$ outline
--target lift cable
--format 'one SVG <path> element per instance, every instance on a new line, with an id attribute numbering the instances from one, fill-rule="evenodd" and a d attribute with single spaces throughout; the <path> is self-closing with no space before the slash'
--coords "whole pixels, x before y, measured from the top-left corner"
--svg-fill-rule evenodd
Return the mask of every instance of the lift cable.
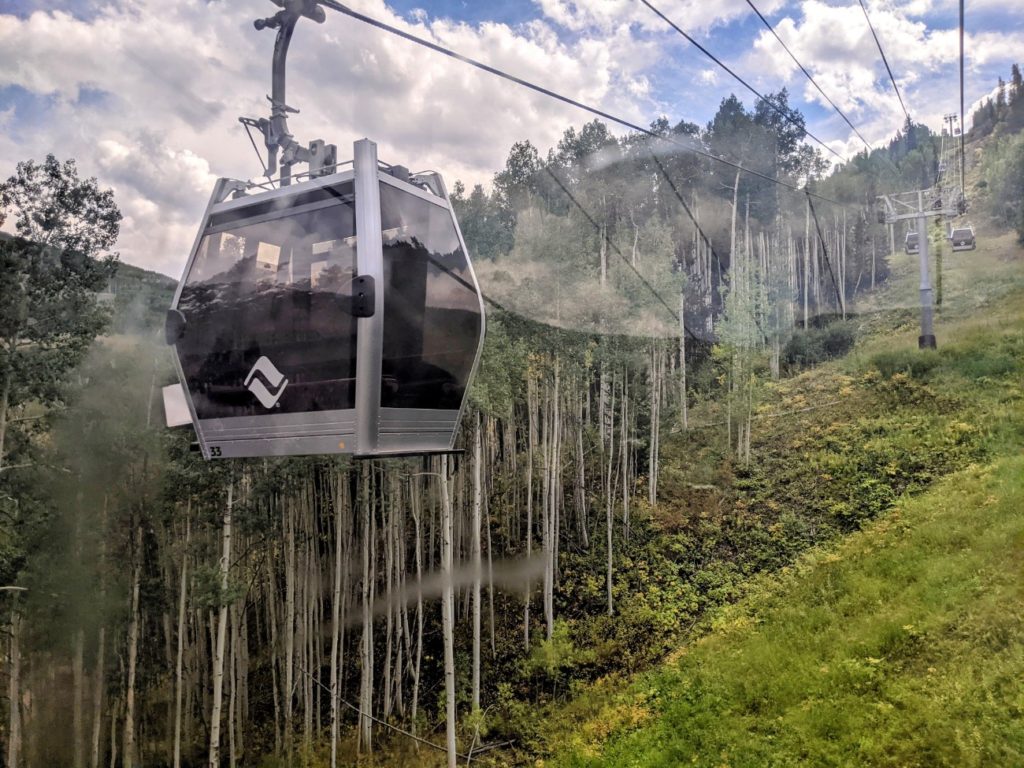
<path id="1" fill-rule="evenodd" d="M 648 0 L 639 0 L 647 7 L 699 50 L 725 71 L 790 124 L 798 128 L 807 136 L 816 142 L 845 163 L 848 159 L 824 142 L 793 117 L 792 111 L 781 108 L 754 88 L 734 71 L 670 19 Z"/>
<path id="2" fill-rule="evenodd" d="M 719 271 L 720 277 L 723 271 L 721 259 L 718 253 L 715 249 L 710 239 L 701 227 L 696 217 L 685 200 L 680 191 L 670 177 L 667 170 L 652 149 L 650 151 L 651 156 L 675 196 L 690 219 L 702 239 L 719 266 Z"/>
<path id="3" fill-rule="evenodd" d="M 964 20 L 965 13 L 964 0 L 959 0 L 959 63 L 960 95 L 960 149 L 961 183 L 961 194 L 966 200 L 965 147 L 965 134 L 966 130 L 964 108 L 964 31 L 965 27 Z"/>
<path id="4" fill-rule="evenodd" d="M 912 124 L 910 115 L 906 107 L 890 66 L 884 52 L 882 45 L 872 24 L 866 7 L 863 0 L 858 0 L 869 28 L 875 41 L 882 60 L 887 71 L 894 89 L 908 122 Z"/>
<path id="5" fill-rule="evenodd" d="M 867 147 L 869 151 L 875 150 L 847 116 L 824 91 L 811 74 L 796 57 L 779 35 L 771 24 L 751 0 L 746 0 L 747 3 L 802 72 L 834 110 L 846 123 L 857 136 Z"/>
<path id="6" fill-rule="evenodd" d="M 324 6 L 367 24 L 504 79 L 632 130 L 650 137 L 663 139 L 688 151 L 799 193 L 803 193 L 803 188 L 775 177 L 744 167 L 740 164 L 685 143 L 664 137 L 649 129 L 536 84 L 412 34 L 354 10 L 335 0 L 317 0 Z M 820 200 L 837 205 L 843 204 L 815 193 L 810 193 Z"/>
<path id="7" fill-rule="evenodd" d="M 828 254 L 827 246 L 823 235 L 818 217 L 811 198 L 812 194 L 805 186 L 805 190 L 809 207 L 813 218 L 815 222 L 815 226 L 819 241 L 821 244 L 824 258 L 836 296 L 837 304 L 837 310 L 842 311 L 843 302 L 840 293 L 839 289 Z M 803 279 L 807 280 L 806 274 Z"/>
<path id="8" fill-rule="evenodd" d="M 679 321 L 677 313 L 646 278 L 642 275 L 610 237 L 605 229 L 603 236 L 606 243 L 622 260 L 640 280 L 647 289 L 665 308 L 675 323 Z M 601 226 L 586 209 L 548 165 L 543 168 L 583 215 L 597 231 L 601 232 Z M 684 323 L 683 327 L 688 335 L 695 341 L 700 341 L 699 337 L 689 328 Z"/>

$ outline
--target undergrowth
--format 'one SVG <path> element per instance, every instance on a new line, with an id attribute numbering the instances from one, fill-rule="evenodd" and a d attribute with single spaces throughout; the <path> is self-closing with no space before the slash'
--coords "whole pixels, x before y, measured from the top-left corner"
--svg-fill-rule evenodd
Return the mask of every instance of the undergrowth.
<path id="1" fill-rule="evenodd" d="M 803 765 L 807 764 L 978 765 L 1023 764 L 1024 731 L 1010 725 L 1024 705 L 1007 681 L 1024 670 L 1024 654 L 1007 650 L 1019 636 L 1020 607 L 980 609 L 990 597 L 967 563 L 989 571 L 1002 556 L 1020 572 L 1024 534 L 1024 467 L 1016 458 L 1024 441 L 1024 296 L 1008 300 L 1011 322 L 963 328 L 962 339 L 933 353 L 894 345 L 851 366 L 824 367 L 776 385 L 767 409 L 781 416 L 758 425 L 750 465 L 735 465 L 715 432 L 677 436 L 666 448 L 665 498 L 672 499 L 651 512 L 651 535 L 629 578 L 650 584 L 650 596 L 634 593 L 620 611 L 625 620 L 574 628 L 583 634 L 606 631 L 614 648 L 640 643 L 626 669 L 640 668 L 687 637 L 701 639 L 677 652 L 677 660 L 624 686 L 620 668 L 597 666 L 592 684 L 576 688 L 517 757 L 554 752 L 564 765 Z M 1005 659 L 988 658 L 994 644 Z M 700 468 L 685 468 L 696 455 Z"/>

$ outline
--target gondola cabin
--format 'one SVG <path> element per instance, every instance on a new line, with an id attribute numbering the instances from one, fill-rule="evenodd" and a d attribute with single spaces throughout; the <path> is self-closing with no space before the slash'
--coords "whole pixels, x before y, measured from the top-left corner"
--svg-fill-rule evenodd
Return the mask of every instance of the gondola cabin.
<path id="1" fill-rule="evenodd" d="M 918 254 L 920 246 L 919 245 L 918 234 L 915 232 L 908 232 L 905 241 L 905 252 L 908 254 Z"/>
<path id="2" fill-rule="evenodd" d="M 483 298 L 441 178 L 433 173 L 411 175 L 404 168 L 379 165 L 373 141 L 357 141 L 350 169 L 250 195 L 224 179 L 216 187 L 168 315 L 167 341 L 174 346 L 179 376 L 202 454 L 208 458 L 350 453 L 365 457 L 451 451 L 465 398 L 482 348 L 484 324 Z"/>
<path id="3" fill-rule="evenodd" d="M 976 239 L 974 229 L 970 224 L 965 226 L 952 227 L 950 231 L 949 238 L 951 245 L 953 251 L 967 251 L 976 249 Z"/>

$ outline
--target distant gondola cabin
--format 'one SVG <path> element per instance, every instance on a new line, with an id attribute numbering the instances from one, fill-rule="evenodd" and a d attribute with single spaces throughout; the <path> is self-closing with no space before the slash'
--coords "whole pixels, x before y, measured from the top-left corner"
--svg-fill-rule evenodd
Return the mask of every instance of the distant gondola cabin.
<path id="1" fill-rule="evenodd" d="M 905 241 L 905 250 L 907 254 L 917 254 L 920 248 L 918 236 L 917 232 L 908 232 Z"/>
<path id="2" fill-rule="evenodd" d="M 976 239 L 973 227 L 967 224 L 966 226 L 954 227 L 950 230 L 949 238 L 951 245 L 953 251 L 963 251 L 974 250 L 976 247 Z"/>

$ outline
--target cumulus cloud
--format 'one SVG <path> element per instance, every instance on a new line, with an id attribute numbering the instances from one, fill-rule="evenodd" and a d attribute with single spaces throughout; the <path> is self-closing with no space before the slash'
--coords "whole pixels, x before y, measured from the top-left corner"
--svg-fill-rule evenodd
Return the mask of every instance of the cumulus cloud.
<path id="1" fill-rule="evenodd" d="M 622 25 L 634 25 L 646 31 L 664 32 L 666 28 L 665 22 L 635 0 L 534 0 L 547 17 L 565 28 L 578 31 L 594 28 L 609 30 Z M 652 4 L 665 15 L 691 34 L 703 34 L 714 28 L 749 14 L 750 9 L 745 0 L 719 0 L 715 3 L 704 0 L 657 0 Z M 784 5 L 784 0 L 764 0 L 758 5 L 763 12 L 771 13 Z"/>
<path id="2" fill-rule="evenodd" d="M 236 117 L 266 115 L 273 31 L 255 32 L 252 19 L 275 9 L 264 3 L 207 3 L 200 0 L 120 0 L 82 19 L 64 11 L 38 11 L 25 18 L 0 14 L 0 89 L 13 86 L 46 103 L 45 118 L 36 124 L 21 124 L 17 106 L 0 105 L 5 123 L 19 129 L 0 139 L 0 166 L 11 168 L 19 160 L 51 153 L 78 159 L 81 170 L 113 188 L 126 217 L 118 247 L 126 260 L 177 275 L 188 252 L 213 180 L 218 176 L 255 177 L 261 169 Z M 333 13 L 324 26 L 305 21 L 297 28 L 290 53 L 288 103 L 302 110 L 289 124 L 300 141 L 322 138 L 338 145 L 341 156 L 349 157 L 353 140 L 368 136 L 377 141 L 382 159 L 419 168 L 437 168 L 451 181 L 486 182 L 514 141 L 529 138 L 542 148 L 555 143 L 566 126 L 590 116 Z M 657 46 L 632 35 L 627 25 L 609 32 L 582 32 L 564 40 L 545 17 L 515 28 L 494 22 L 474 26 L 417 13 L 411 20 L 398 17 L 380 0 L 361 0 L 352 6 L 410 32 L 643 123 L 651 112 L 650 85 L 643 71 L 657 59 Z"/>
<path id="3" fill-rule="evenodd" d="M 712 85 L 716 85 L 719 80 L 719 71 L 715 69 L 704 69 L 699 72 L 698 77 L 699 81 L 703 84 Z"/>
<path id="4" fill-rule="evenodd" d="M 803 0 L 798 7 L 799 13 L 788 14 L 774 24 L 776 31 L 797 58 L 809 69 L 823 90 L 862 130 L 871 142 L 891 135 L 905 119 L 858 2 L 848 2 L 836 5 L 818 0 Z M 869 12 L 904 99 L 915 120 L 938 128 L 942 114 L 951 110 L 958 95 L 955 69 L 959 56 L 958 29 L 929 26 L 921 17 L 936 10 L 936 3 L 919 0 L 869 4 Z M 804 100 L 831 109 L 827 101 L 803 75 L 769 31 L 759 32 L 744 63 L 745 70 L 757 72 L 762 80 L 784 82 L 799 89 Z M 974 72 L 988 64 L 1011 61 L 1024 46 L 1024 31 L 968 31 L 965 45 L 968 67 Z M 834 143 L 857 150 L 860 142 L 849 140 Z"/>
<path id="5" fill-rule="evenodd" d="M 251 20 L 276 9 L 264 0 L 213 2 L 209 0 L 38 0 L 36 13 L 0 16 L 0 99 L 0 162 L 0 169 L 49 153 L 77 159 L 82 171 L 113 187 L 126 218 L 118 247 L 125 260 L 178 275 L 215 177 L 256 178 L 261 168 L 236 117 L 266 115 L 273 31 L 254 31 Z M 331 12 L 325 24 L 300 23 L 290 53 L 288 103 L 302 110 L 289 125 L 301 142 L 321 138 L 337 144 L 341 157 L 349 157 L 353 140 L 367 136 L 376 140 L 383 160 L 441 171 L 449 181 L 487 182 L 515 140 L 528 139 L 542 149 L 555 144 L 566 126 L 587 121 L 591 116 Z M 682 102 L 695 112 L 713 110 L 725 88 L 739 88 L 699 56 L 686 64 L 672 58 L 688 45 L 637 0 L 533 0 L 537 18 L 515 26 L 489 22 L 472 25 L 419 12 L 401 17 L 380 0 L 351 0 L 352 8 L 640 124 Z M 778 31 L 830 95 L 861 124 L 872 141 L 890 134 L 902 119 L 856 0 L 761 0 L 758 8 L 775 19 Z M 954 30 L 928 28 L 926 14 L 949 11 L 950 0 L 889 0 L 871 5 L 871 14 L 912 105 L 929 104 L 916 118 L 949 111 L 945 73 L 956 60 L 957 42 Z M 773 38 L 747 25 L 745 35 L 755 35 L 745 55 L 722 53 L 736 47 L 733 37 L 752 14 L 744 0 L 658 0 L 655 5 L 689 32 L 710 39 L 709 47 L 767 91 L 789 84 L 796 102 L 822 102 Z M 1024 24 L 1011 29 L 970 30 L 968 83 L 977 95 L 991 86 L 984 67 L 1004 66 L 1024 49 Z M 857 146 L 839 137 L 833 144 L 845 154 Z M 821 135 L 847 137 L 845 125 Z M 997 0 L 976 0 L 995 9 Z"/>

